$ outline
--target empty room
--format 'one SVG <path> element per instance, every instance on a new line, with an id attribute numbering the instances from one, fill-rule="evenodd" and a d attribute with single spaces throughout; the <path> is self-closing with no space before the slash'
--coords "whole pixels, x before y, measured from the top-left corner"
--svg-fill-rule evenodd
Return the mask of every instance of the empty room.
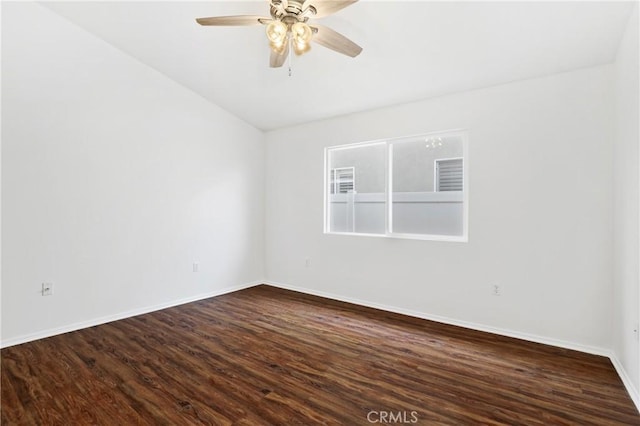
<path id="1" fill-rule="evenodd" d="M 1 209 L 0 416 L 2 425 L 360 425 L 383 424 L 454 425 L 640 425 L 640 211 L 639 6 L 637 1 L 514 1 L 239 0 L 190 2 L 148 1 L 1 1 Z"/>

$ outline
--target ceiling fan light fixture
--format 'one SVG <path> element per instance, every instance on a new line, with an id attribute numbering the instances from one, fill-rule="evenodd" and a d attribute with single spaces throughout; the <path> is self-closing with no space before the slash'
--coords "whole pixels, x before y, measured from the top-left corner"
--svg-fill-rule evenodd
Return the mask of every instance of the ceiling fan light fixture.
<path id="1" fill-rule="evenodd" d="M 273 51 L 278 54 L 283 54 L 285 50 L 286 44 L 286 42 L 278 43 L 270 42 L 269 44 L 272 51 Z"/>
<path id="2" fill-rule="evenodd" d="M 311 48 L 310 44 L 306 43 L 299 43 L 295 42 L 294 44 L 293 42 L 293 49 L 295 54 L 299 56 L 309 51 Z"/>
<path id="3" fill-rule="evenodd" d="M 283 45 L 286 39 L 288 30 L 287 25 L 282 22 L 278 20 L 274 20 L 267 25 L 266 29 L 266 33 L 268 38 L 270 42 L 276 45 Z"/>
<path id="4" fill-rule="evenodd" d="M 304 22 L 296 22 L 291 26 L 291 30 L 293 38 L 295 43 L 302 44 L 308 44 L 311 40 L 313 33 L 312 29 Z"/>
<path id="5" fill-rule="evenodd" d="M 302 22 L 295 22 L 291 27 L 291 33 L 293 44 L 294 51 L 296 55 L 302 55 L 310 50 L 310 42 L 313 35 L 313 31 L 306 23 Z"/>

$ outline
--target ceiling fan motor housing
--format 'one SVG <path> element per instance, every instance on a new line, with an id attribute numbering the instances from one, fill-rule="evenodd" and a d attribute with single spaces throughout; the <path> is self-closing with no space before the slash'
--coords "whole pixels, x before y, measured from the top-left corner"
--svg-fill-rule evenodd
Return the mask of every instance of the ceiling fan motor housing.
<path id="1" fill-rule="evenodd" d="M 274 0 L 271 2 L 270 13 L 273 18 L 287 23 L 291 23 L 299 21 L 304 22 L 317 13 L 313 5 L 309 5 L 305 8 L 304 2 L 297 0 L 288 0 L 284 6 L 282 0 Z"/>

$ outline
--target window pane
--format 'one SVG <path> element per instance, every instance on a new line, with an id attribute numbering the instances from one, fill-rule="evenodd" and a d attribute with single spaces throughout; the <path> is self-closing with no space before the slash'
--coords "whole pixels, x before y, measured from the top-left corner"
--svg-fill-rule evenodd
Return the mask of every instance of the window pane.
<path id="1" fill-rule="evenodd" d="M 386 183 L 385 179 L 386 161 L 386 144 L 376 144 L 329 150 L 328 173 L 329 179 L 328 198 L 329 232 L 348 232 L 378 234 L 384 234 L 386 223 Z"/>
<path id="2" fill-rule="evenodd" d="M 462 236 L 464 231 L 463 180 L 463 142 L 461 136 L 442 135 L 422 137 L 407 141 L 400 141 L 392 143 L 392 192 L 392 233 L 398 233 L 457 236 Z"/>

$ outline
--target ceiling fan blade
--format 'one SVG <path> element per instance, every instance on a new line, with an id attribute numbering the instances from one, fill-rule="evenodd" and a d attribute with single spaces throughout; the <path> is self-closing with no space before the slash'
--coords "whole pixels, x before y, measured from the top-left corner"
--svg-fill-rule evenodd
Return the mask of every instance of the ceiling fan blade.
<path id="1" fill-rule="evenodd" d="M 196 21 L 199 24 L 205 26 L 241 26 L 260 25 L 262 24 L 261 20 L 271 21 L 273 19 L 267 17 L 248 15 L 241 15 L 239 16 L 223 16 L 217 17 L 197 18 Z"/>
<path id="2" fill-rule="evenodd" d="M 312 39 L 313 42 L 342 54 L 352 57 L 358 56 L 362 52 L 362 47 L 361 47 L 346 37 L 330 28 L 315 24 L 310 27 L 316 32 Z"/>
<path id="3" fill-rule="evenodd" d="M 357 2 L 359 0 L 306 0 L 302 8 L 303 11 L 310 6 L 317 11 L 313 17 L 317 18 L 321 18 L 330 15 L 339 11 L 340 10 Z"/>
<path id="4" fill-rule="evenodd" d="M 270 60 L 270 64 L 269 64 L 271 68 L 278 68 L 282 66 L 288 56 L 289 52 L 289 43 L 285 44 L 283 52 L 280 54 L 272 50 L 271 51 Z"/>

